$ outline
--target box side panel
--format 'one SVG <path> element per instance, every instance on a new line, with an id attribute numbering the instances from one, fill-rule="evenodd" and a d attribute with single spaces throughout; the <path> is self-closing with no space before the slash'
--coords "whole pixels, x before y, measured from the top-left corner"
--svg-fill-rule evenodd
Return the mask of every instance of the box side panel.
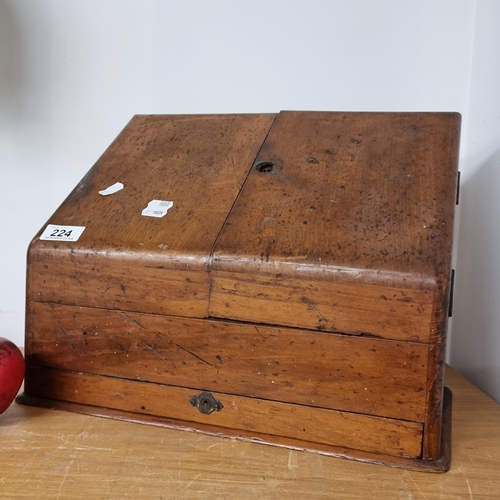
<path id="1" fill-rule="evenodd" d="M 423 422 L 426 398 L 425 393 L 428 348 L 423 344 L 346 336 L 287 328 L 275 328 L 259 325 L 167 317 L 76 307 L 31 303 L 32 315 L 28 325 L 29 349 L 26 354 L 30 366 L 43 366 L 200 389 L 310 406 Z"/>
<path id="2" fill-rule="evenodd" d="M 144 301 L 146 311 L 183 315 L 207 315 L 208 282 L 207 277 L 212 247 L 276 115 L 222 115 L 168 116 L 156 115 L 135 117 L 50 219 L 49 224 L 85 227 L 78 241 L 66 241 L 65 235 L 56 241 L 42 241 L 39 233 L 30 246 L 28 294 L 29 300 L 50 300 L 56 302 L 140 310 Z M 163 217 L 143 216 L 143 211 L 152 200 L 171 201 L 173 205 Z M 120 181 L 124 189 L 106 197 L 98 192 Z M 205 302 L 198 311 L 192 299 Z M 172 304 L 166 304 L 171 296 Z"/>
<path id="3" fill-rule="evenodd" d="M 433 319 L 432 328 L 434 331 L 435 342 L 429 345 L 429 352 L 428 357 L 429 361 L 426 388 L 426 405 L 424 429 L 423 449 L 422 458 L 425 460 L 436 460 L 442 453 L 442 432 L 444 381 L 446 336 L 448 320 L 449 292 L 450 280 L 446 280 L 444 290 L 436 294 L 433 312 Z M 451 258 L 450 260 L 450 271 L 451 269 Z"/>
<path id="4" fill-rule="evenodd" d="M 31 368 L 32 375 L 27 386 L 28 393 L 39 397 L 126 411 L 138 414 L 166 417 L 186 422 L 203 424 L 208 423 L 219 428 L 222 435 L 225 429 L 240 431 L 242 435 L 251 437 L 263 433 L 271 436 L 301 439 L 305 441 L 402 457 L 417 458 L 421 452 L 422 428 L 421 424 L 275 402 L 220 393 L 212 395 L 222 403 L 222 409 L 205 416 L 190 404 L 190 399 L 197 395 L 195 390 L 157 384 L 44 368 Z"/>

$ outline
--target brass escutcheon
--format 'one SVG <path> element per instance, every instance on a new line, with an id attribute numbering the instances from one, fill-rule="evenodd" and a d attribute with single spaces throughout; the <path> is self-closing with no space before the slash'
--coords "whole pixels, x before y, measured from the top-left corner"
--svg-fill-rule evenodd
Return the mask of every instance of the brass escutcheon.
<path id="1" fill-rule="evenodd" d="M 192 396 L 189 401 L 192 406 L 197 408 L 203 414 L 209 415 L 215 411 L 220 411 L 223 407 L 222 403 L 218 400 L 214 398 L 210 392 L 203 391 L 197 396 Z"/>

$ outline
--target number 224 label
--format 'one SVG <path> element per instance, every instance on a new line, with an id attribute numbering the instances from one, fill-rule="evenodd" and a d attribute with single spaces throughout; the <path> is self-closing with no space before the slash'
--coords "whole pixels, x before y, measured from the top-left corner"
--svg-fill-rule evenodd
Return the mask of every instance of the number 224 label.
<path id="1" fill-rule="evenodd" d="M 45 229 L 41 235 L 39 239 L 41 240 L 62 241 L 77 241 L 85 229 L 85 226 L 75 226 L 57 225 L 53 225 L 49 224 Z"/>

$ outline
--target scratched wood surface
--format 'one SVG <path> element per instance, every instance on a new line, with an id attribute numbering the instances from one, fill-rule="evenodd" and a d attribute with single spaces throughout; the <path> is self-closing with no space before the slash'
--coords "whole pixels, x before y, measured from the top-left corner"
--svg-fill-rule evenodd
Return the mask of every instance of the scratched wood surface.
<path id="1" fill-rule="evenodd" d="M 228 439 L 18 405 L 14 403 L 0 418 L 0 498 L 5 499 L 26 498 L 49 499 L 212 499 L 269 499 L 338 498 L 423 499 L 500 498 L 500 407 L 449 367 L 446 374 L 446 383 L 453 391 L 453 449 L 451 469 L 447 474 L 429 474 L 349 461 Z"/>
<path id="2" fill-rule="evenodd" d="M 147 422 L 152 416 L 161 421 L 165 417 L 173 420 L 176 428 L 202 428 L 209 425 L 217 435 L 234 436 L 264 442 L 280 443 L 283 438 L 289 440 L 304 438 L 294 446 L 299 447 L 307 440 L 309 449 L 316 449 L 315 445 L 319 443 L 320 449 L 332 447 L 331 454 L 339 448 L 398 457 L 417 458 L 421 455 L 422 424 L 383 418 L 289 404 L 231 395 L 213 393 L 213 397 L 223 402 L 223 411 L 205 415 L 189 404 L 189 400 L 199 392 L 191 389 L 174 387 L 143 382 L 96 376 L 36 367 L 32 373 L 32 381 L 29 395 L 42 397 L 46 404 L 49 397 L 54 397 L 53 408 L 59 409 L 58 401 L 82 404 L 93 408 L 96 414 L 107 414 L 107 409 L 117 409 L 124 418 L 140 420 L 143 414 Z"/>
<path id="3" fill-rule="evenodd" d="M 426 412 L 422 453 L 425 459 L 436 460 L 440 454 L 443 386 L 442 347 L 445 343 L 449 297 L 460 128 L 460 116 L 455 113 L 340 113 L 282 111 L 276 118 L 214 247 L 210 289 L 209 312 L 211 317 L 355 334 L 362 333 L 386 338 L 431 343 L 434 365 L 429 365 L 426 389 Z"/>
<path id="4" fill-rule="evenodd" d="M 208 266 L 212 247 L 275 116 L 267 114 L 242 115 L 163 115 L 135 116 L 49 220 L 49 224 L 84 226 L 85 230 L 77 242 L 43 241 L 35 237 L 29 249 L 28 294 L 32 300 L 185 316 L 207 317 L 209 289 Z M 152 199 L 173 201 L 174 205 L 163 218 L 141 216 L 141 212 Z M 115 183 L 124 183 L 124 189 L 110 196 L 101 196 L 98 192 Z"/>
<path id="5" fill-rule="evenodd" d="M 446 310 L 449 281 L 457 176 L 460 117 L 454 113 L 369 113 L 281 112 L 276 118 L 215 245 L 211 277 L 210 316 L 294 326 L 347 333 L 361 332 L 384 337 L 426 341 L 435 339 L 438 333 L 431 321 L 433 301 L 438 297 Z"/>
<path id="6" fill-rule="evenodd" d="M 38 321 L 26 323 L 29 346 L 27 357 L 32 368 L 39 366 L 85 373 L 187 388 L 263 399 L 419 422 L 424 422 L 428 345 L 371 338 L 346 336 L 328 333 L 221 321 L 171 317 L 50 304 L 32 303 L 29 308 Z M 182 418 L 182 409 L 192 410 L 187 398 L 178 410 L 177 417 Z M 27 380 L 32 380 L 30 390 L 40 382 L 37 375 L 30 376 L 28 368 Z M 134 402 L 140 407 L 146 398 Z M 204 416 L 210 423 L 215 415 Z M 49 389 L 47 397 L 56 399 Z M 64 390 L 60 381 L 57 392 Z"/>
<path id="7" fill-rule="evenodd" d="M 404 362 L 420 342 L 419 373 L 407 385 L 389 365 L 386 377 L 395 381 L 396 391 L 386 390 L 360 404 L 359 396 L 326 409 L 401 419 L 424 428 L 424 437 L 413 433 L 426 460 L 439 458 L 442 405 L 442 359 L 446 328 L 460 117 L 453 113 L 351 113 L 283 112 L 271 115 L 136 116 L 49 221 L 56 224 L 77 224 L 87 228 L 77 243 L 34 240 L 29 250 L 27 327 L 36 333 L 44 326 L 32 312 L 36 303 L 61 304 L 107 310 L 238 321 L 307 329 L 303 337 L 331 332 L 353 335 L 353 345 L 342 350 L 349 359 L 365 344 L 358 334 L 408 343 L 399 359 Z M 174 205 L 165 219 L 148 219 L 139 214 L 148 201 L 154 199 L 174 200 Z M 367 379 L 379 387 L 380 373 L 389 363 L 364 363 L 358 373 L 363 393 L 369 390 Z M 111 197 L 102 197 L 97 191 L 117 181 L 122 181 L 126 188 Z M 397 410 L 401 397 L 410 390 L 413 399 L 405 416 Z M 28 336 L 28 364 L 36 359 Z M 27 371 L 27 392 L 36 386 Z M 266 350 L 262 344 L 255 348 L 262 355 Z M 394 353 L 390 348 L 384 353 L 388 360 Z M 275 398 L 281 404 L 293 401 Z"/>

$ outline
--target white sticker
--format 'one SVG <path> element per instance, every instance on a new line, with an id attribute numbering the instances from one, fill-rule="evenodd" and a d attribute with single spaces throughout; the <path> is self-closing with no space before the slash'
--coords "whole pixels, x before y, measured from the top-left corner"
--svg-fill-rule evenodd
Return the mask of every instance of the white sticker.
<path id="1" fill-rule="evenodd" d="M 113 194 L 123 189 L 124 185 L 120 182 L 116 182 L 116 183 L 103 190 L 99 191 L 99 194 L 105 196 Z"/>
<path id="2" fill-rule="evenodd" d="M 142 212 L 142 216 L 156 217 L 160 218 L 166 215 L 168 210 L 174 205 L 173 201 L 153 200 L 148 203 L 148 205 Z"/>
<path id="3" fill-rule="evenodd" d="M 49 224 L 45 229 L 39 239 L 41 240 L 62 241 L 77 241 L 85 229 L 87 227 L 81 226 L 77 226 L 55 225 Z"/>

